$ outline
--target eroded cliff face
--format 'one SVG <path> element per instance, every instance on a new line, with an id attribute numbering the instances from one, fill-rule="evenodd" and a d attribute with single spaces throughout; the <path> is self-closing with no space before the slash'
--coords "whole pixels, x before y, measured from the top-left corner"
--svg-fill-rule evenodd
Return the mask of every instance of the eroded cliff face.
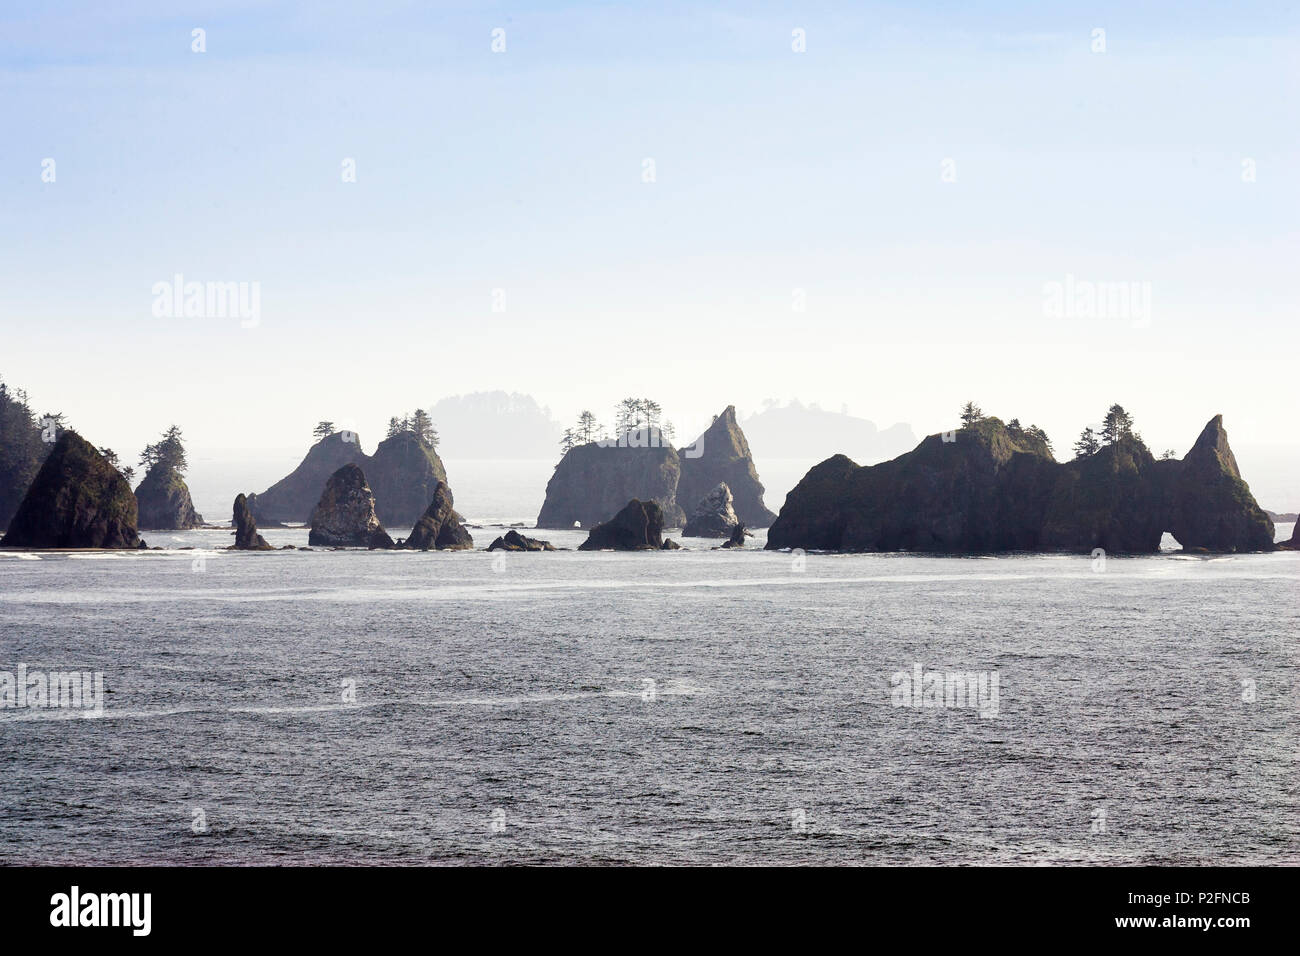
<path id="1" fill-rule="evenodd" d="M 128 482 L 93 446 L 74 431 L 68 430 L 61 434 L 33 480 L 9 525 L 0 546 L 22 548 L 93 548 L 136 549 L 142 546 L 137 530 L 137 502 Z"/>
<path id="2" fill-rule="evenodd" d="M 322 439 L 311 447 L 301 463 L 288 475 L 263 492 L 249 496 L 248 504 L 258 525 L 265 526 L 288 522 L 295 523 L 309 521 L 326 483 L 337 470 L 350 463 L 364 466 L 366 458 L 361 449 L 359 437 L 353 432 L 337 432 Z"/>
<path id="3" fill-rule="evenodd" d="M 769 527 L 776 517 L 765 505 L 763 500 L 764 488 L 759 479 L 747 440 L 737 421 L 735 407 L 729 405 L 693 444 L 678 450 L 680 461 L 681 475 L 676 491 L 677 501 L 685 507 L 692 507 L 720 483 L 725 483 L 733 494 L 735 514 L 746 526 L 760 528 Z"/>
<path id="4" fill-rule="evenodd" d="M 203 524 L 203 518 L 195 511 L 187 485 L 180 474 L 170 465 L 160 463 L 150 468 L 144 479 L 135 491 L 138 513 L 137 527 L 143 530 L 187 530 L 199 527 Z"/>
<path id="5" fill-rule="evenodd" d="M 308 521 L 324 484 L 335 471 L 347 464 L 355 464 L 362 468 L 373 492 L 380 520 L 393 527 L 412 526 L 420 519 L 430 501 L 438 483 L 447 481 L 445 469 L 435 450 L 422 442 L 414 433 L 404 432 L 381 441 L 372 457 L 362 451 L 359 436 L 352 432 L 337 432 L 317 442 L 294 471 L 262 493 L 250 496 L 249 505 L 261 525 Z"/>
<path id="6" fill-rule="evenodd" d="M 1255 500 L 1247 484 L 1242 478 L 1235 458 L 1229 446 L 1221 415 L 1216 415 L 1206 425 L 1194 446 L 1170 475 L 1168 531 L 1186 548 L 1202 548 L 1212 551 L 1247 551 L 1268 550 L 1272 545 L 1275 531 L 1273 522 Z"/>
<path id="7" fill-rule="evenodd" d="M 558 464 L 547 486 L 546 498 L 537 520 L 537 528 L 572 528 L 577 521 L 585 529 L 612 518 L 632 499 L 652 500 L 660 507 L 665 526 L 680 527 L 685 517 L 676 497 L 682 464 L 675 449 L 663 445 L 615 444 L 590 443 L 571 449 Z"/>
<path id="8" fill-rule="evenodd" d="M 433 448 L 426 445 L 413 433 L 405 432 L 384 440 L 363 465 L 375 495 L 378 515 L 385 524 L 395 528 L 414 524 L 421 518 L 434 496 L 438 485 L 447 481 L 444 465 Z"/>
<path id="9" fill-rule="evenodd" d="M 693 444 L 677 450 L 666 446 L 656 428 L 627 434 L 615 444 L 593 443 L 572 448 L 558 465 L 547 487 L 546 499 L 536 525 L 542 528 L 571 528 L 575 521 L 587 528 L 613 517 L 629 499 L 653 500 L 661 507 L 665 527 L 681 527 L 686 521 L 685 507 L 692 508 L 722 482 L 731 489 L 735 513 L 741 522 L 754 527 L 768 527 L 775 517 L 763 504 L 763 492 L 744 433 L 737 422 L 734 406 L 728 406 Z"/>
<path id="10" fill-rule="evenodd" d="M 874 467 L 861 467 L 841 455 L 815 466 L 794 489 L 768 535 L 768 547 L 855 551 L 921 551 L 945 553 L 980 553 L 1016 550 L 1154 552 L 1168 529 L 1184 547 L 1221 551 L 1269 550 L 1273 527 L 1239 476 L 1219 417 L 1215 416 L 1184 460 L 1156 461 L 1138 438 L 1124 438 L 1085 458 L 1058 464 L 1042 441 L 1010 430 L 994 417 L 951 434 L 927 436 L 914 451 Z"/>
<path id="11" fill-rule="evenodd" d="M 432 498 L 424 513 L 415 524 L 409 537 L 402 543 L 403 548 L 419 550 L 464 550 L 473 548 L 472 537 L 462 524 L 462 518 L 454 509 L 454 501 L 450 488 L 440 480 L 436 485 Z"/>
<path id="12" fill-rule="evenodd" d="M 726 483 L 719 483 L 703 498 L 697 504 L 682 530 L 682 536 L 687 537 L 730 538 L 737 526 L 742 525 L 734 510 L 734 502 L 732 493 Z"/>
<path id="13" fill-rule="evenodd" d="M 312 514 L 309 541 L 309 546 L 391 548 L 393 543 L 376 514 L 374 496 L 360 467 L 354 464 L 347 464 L 330 476 Z"/>

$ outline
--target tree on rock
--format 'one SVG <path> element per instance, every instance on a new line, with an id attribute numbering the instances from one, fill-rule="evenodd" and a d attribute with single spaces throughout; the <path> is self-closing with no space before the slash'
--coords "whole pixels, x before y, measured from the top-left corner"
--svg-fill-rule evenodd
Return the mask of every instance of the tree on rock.
<path id="1" fill-rule="evenodd" d="M 1101 438 L 1104 444 L 1114 444 L 1123 439 L 1136 437 L 1133 430 L 1133 418 L 1118 404 L 1113 404 L 1109 409 L 1103 423 Z"/>
<path id="2" fill-rule="evenodd" d="M 330 421 L 320 421 L 313 430 L 313 435 L 318 441 L 328 437 L 336 432 L 335 424 Z"/>
<path id="3" fill-rule="evenodd" d="M 968 401 L 962 408 L 961 419 L 964 427 L 971 427 L 983 420 L 984 416 L 981 408 L 972 401 Z"/>
<path id="4" fill-rule="evenodd" d="M 582 444 L 588 444 L 598 440 L 600 429 L 595 415 L 590 410 L 583 410 L 579 417 L 575 434 L 578 442 Z"/>
<path id="5" fill-rule="evenodd" d="M 187 469 L 187 459 L 183 444 L 182 432 L 178 426 L 174 425 L 165 431 L 158 442 L 146 446 L 140 457 L 140 464 L 148 470 L 160 465 L 169 467 L 182 475 Z"/>
<path id="6" fill-rule="evenodd" d="M 1096 453 L 1100 449 L 1100 444 L 1096 434 L 1091 427 L 1086 427 L 1073 447 L 1076 459 L 1086 458 Z"/>

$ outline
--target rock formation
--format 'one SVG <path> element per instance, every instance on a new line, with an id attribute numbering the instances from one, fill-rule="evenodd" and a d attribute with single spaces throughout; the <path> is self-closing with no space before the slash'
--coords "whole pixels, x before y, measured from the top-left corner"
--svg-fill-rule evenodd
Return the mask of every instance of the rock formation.
<path id="1" fill-rule="evenodd" d="M 525 537 L 515 530 L 509 530 L 506 534 L 494 540 L 487 550 L 492 551 L 500 550 L 511 551 L 556 551 L 555 547 L 548 542 L 543 540 Z"/>
<path id="2" fill-rule="evenodd" d="M 727 538 L 741 523 L 734 510 L 732 493 L 726 482 L 720 482 L 696 505 L 693 513 L 682 530 L 682 535 L 688 537 Z"/>
<path id="3" fill-rule="evenodd" d="M 676 490 L 677 501 L 688 504 L 699 501 L 720 483 L 725 483 L 730 489 L 734 499 L 734 510 L 740 521 L 751 527 L 769 527 L 776 517 L 763 503 L 764 488 L 758 477 L 747 440 L 737 421 L 734 406 L 728 406 L 694 444 L 680 449 L 681 475 Z"/>
<path id="4" fill-rule="evenodd" d="M 372 456 L 362 463 L 375 495 L 377 514 L 386 525 L 393 527 L 413 525 L 420 519 L 434 496 L 439 483 L 446 484 L 447 478 L 444 466 L 434 449 L 423 442 L 412 432 L 402 432 L 381 442 Z"/>
<path id="5" fill-rule="evenodd" d="M 745 545 L 746 532 L 743 524 L 737 524 L 732 531 L 730 537 L 721 547 L 725 549 L 730 549 L 743 548 Z"/>
<path id="6" fill-rule="evenodd" d="M 128 482 L 93 446 L 74 431 L 68 430 L 61 434 L 33 480 L 10 523 L 0 546 L 20 548 L 94 548 L 137 549 L 144 546 L 137 533 L 137 502 Z"/>
<path id="7" fill-rule="evenodd" d="M 663 443 L 657 428 L 627 434 L 616 444 L 589 443 L 572 448 L 558 464 L 547 486 L 546 497 L 536 523 L 537 528 L 570 529 L 577 522 L 585 529 L 612 518 L 631 498 L 656 502 L 668 527 L 679 527 L 686 519 L 677 503 L 676 492 L 682 467 L 677 451 Z"/>
<path id="8" fill-rule="evenodd" d="M 248 506 L 246 496 L 241 493 L 234 499 L 232 524 L 235 536 L 235 542 L 232 549 L 245 550 L 274 550 L 258 532 L 255 520 Z"/>
<path id="9" fill-rule="evenodd" d="M 383 527 L 375 511 L 375 499 L 361 468 L 354 464 L 346 464 L 330 476 L 311 516 L 308 546 L 390 548 L 394 544 Z"/>
<path id="10" fill-rule="evenodd" d="M 1273 527 L 1240 478 L 1219 416 L 1214 417 L 1185 459 L 1156 461 L 1138 437 L 1124 437 L 1086 457 L 1058 464 L 1041 438 L 1008 429 L 998 418 L 986 418 L 948 436 L 930 435 L 912 452 L 875 466 L 861 467 L 840 454 L 815 466 L 793 490 L 769 532 L 767 547 L 854 551 L 922 551 L 944 553 L 980 553 L 1018 550 L 1152 552 L 1158 550 L 1163 530 L 1171 532 L 1183 547 L 1220 551 L 1268 550 Z"/>
<path id="11" fill-rule="evenodd" d="M 673 539 L 664 539 L 661 549 L 666 551 L 673 550 L 678 550 L 682 549 L 680 543 Z"/>
<path id="12" fill-rule="evenodd" d="M 1229 446 L 1221 415 L 1216 415 L 1205 427 L 1192 448 L 1181 461 L 1181 468 L 1174 470 L 1167 523 L 1167 528 L 1184 548 L 1203 548 L 1213 551 L 1250 551 L 1267 550 L 1273 546 L 1274 524 L 1258 505 L 1241 475 L 1235 458 Z"/>
<path id="13" fill-rule="evenodd" d="M 19 390 L 12 390 L 0 380 L 0 534 L 7 528 L 52 446 L 45 439 L 52 443 L 56 437 L 54 428 L 44 428 L 31 409 L 24 394 Z"/>
<path id="14" fill-rule="evenodd" d="M 634 498 L 611 519 L 592 528 L 587 539 L 579 546 L 579 550 L 658 550 L 662 548 L 663 513 L 658 504 L 653 501 L 643 502 Z"/>
<path id="15" fill-rule="evenodd" d="M 368 456 L 362 451 L 359 436 L 354 432 L 336 432 L 317 442 L 293 472 L 260 494 L 249 496 L 249 506 L 258 522 L 263 525 L 308 521 L 320 489 L 332 474 L 345 464 L 357 464 L 367 476 L 376 499 L 377 514 L 382 522 L 395 527 L 412 525 L 421 517 L 439 481 L 447 482 L 445 468 L 435 450 L 410 431 L 403 431 L 379 443 L 373 456 Z"/>
<path id="16" fill-rule="evenodd" d="M 366 461 L 358 436 L 352 432 L 337 432 L 320 440 L 310 449 L 301 463 L 288 475 L 262 493 L 249 496 L 248 501 L 250 509 L 259 525 L 264 526 L 289 522 L 306 522 L 310 520 L 322 488 L 334 473 L 349 463 L 364 465 Z"/>
<path id="17" fill-rule="evenodd" d="M 135 492 L 138 511 L 137 527 L 143 530 L 187 530 L 199 527 L 203 524 L 203 517 L 196 513 L 188 488 L 181 474 L 170 464 L 160 462 L 151 467 Z"/>
<path id="18" fill-rule="evenodd" d="M 421 550 L 460 550 L 473 548 L 473 539 L 463 525 L 461 516 L 454 510 L 451 489 L 443 482 L 438 480 L 435 484 L 431 501 L 424 513 L 415 524 L 410 535 L 401 546 L 406 549 Z"/>

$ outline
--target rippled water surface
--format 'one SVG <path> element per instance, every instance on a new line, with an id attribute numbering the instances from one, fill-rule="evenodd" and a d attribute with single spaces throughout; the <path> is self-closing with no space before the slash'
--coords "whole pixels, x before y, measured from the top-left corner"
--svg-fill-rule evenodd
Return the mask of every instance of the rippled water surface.
<path id="1" fill-rule="evenodd" d="M 0 709 L 0 861 L 289 863 L 560 862 L 721 863 L 1298 862 L 1300 839 L 1297 715 L 1300 553 L 1225 557 L 1174 555 L 1109 560 L 1099 573 L 1087 557 L 932 558 L 897 555 L 842 556 L 712 551 L 538 554 L 329 552 L 226 553 L 226 532 L 145 535 L 168 551 L 125 554 L 0 554 L 0 670 L 102 670 L 108 690 L 102 718 L 70 718 L 67 711 Z M 890 676 L 916 664 L 942 671 L 997 672 L 1001 695 L 996 718 L 962 708 L 895 708 Z M 272 543 L 305 543 L 305 531 L 267 531 Z M 577 532 L 544 535 L 570 548 L 583 539 Z M 475 529 L 480 548 L 503 529 Z"/>

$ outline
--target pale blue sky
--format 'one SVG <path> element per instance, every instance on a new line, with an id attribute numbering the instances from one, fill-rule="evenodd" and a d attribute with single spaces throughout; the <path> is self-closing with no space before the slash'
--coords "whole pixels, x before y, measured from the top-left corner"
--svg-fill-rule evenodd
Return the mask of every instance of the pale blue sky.
<path id="1" fill-rule="evenodd" d="M 495 388 L 532 393 L 564 418 L 588 405 L 603 413 L 623 394 L 652 394 L 687 431 L 723 406 L 794 396 L 922 432 L 948 427 L 963 399 L 1047 427 L 1060 452 L 1115 399 L 1131 408 L 1151 445 L 1185 450 L 1210 414 L 1223 412 L 1235 445 L 1280 445 L 1297 473 L 1294 384 L 1298 349 L 1297 18 L 1293 4 L 725 4 L 89 3 L 6 5 L 0 13 L 0 226 L 6 238 L 0 264 L 1 374 L 46 407 L 63 409 L 94 440 L 130 454 L 175 420 L 196 448 L 296 448 L 319 417 L 352 422 L 371 443 L 390 415 L 453 393 Z M 180 271 L 188 280 L 260 282 L 260 325 L 242 329 L 237 318 L 155 318 L 150 287 Z M 1151 283 L 1150 322 L 1047 317 L 1042 287 L 1069 274 L 1086 281 Z M 206 29 L 207 53 L 191 53 L 192 28 Z M 505 29 L 506 53 L 491 53 L 491 30 Z M 356 159 L 357 182 L 341 182 L 344 158 Z M 56 182 L 41 182 L 42 159 L 56 160 Z M 794 28 L 806 30 L 807 52 L 790 50 Z M 1106 53 L 1089 50 L 1096 27 L 1106 30 Z M 492 289 L 505 289 L 506 312 L 492 312 Z M 643 159 L 655 160 L 656 182 L 642 183 Z M 793 289 L 805 290 L 806 312 L 791 310 Z M 954 160 L 956 182 L 941 181 L 943 160 Z M 1256 182 L 1241 181 L 1245 159 L 1255 161 Z"/>

